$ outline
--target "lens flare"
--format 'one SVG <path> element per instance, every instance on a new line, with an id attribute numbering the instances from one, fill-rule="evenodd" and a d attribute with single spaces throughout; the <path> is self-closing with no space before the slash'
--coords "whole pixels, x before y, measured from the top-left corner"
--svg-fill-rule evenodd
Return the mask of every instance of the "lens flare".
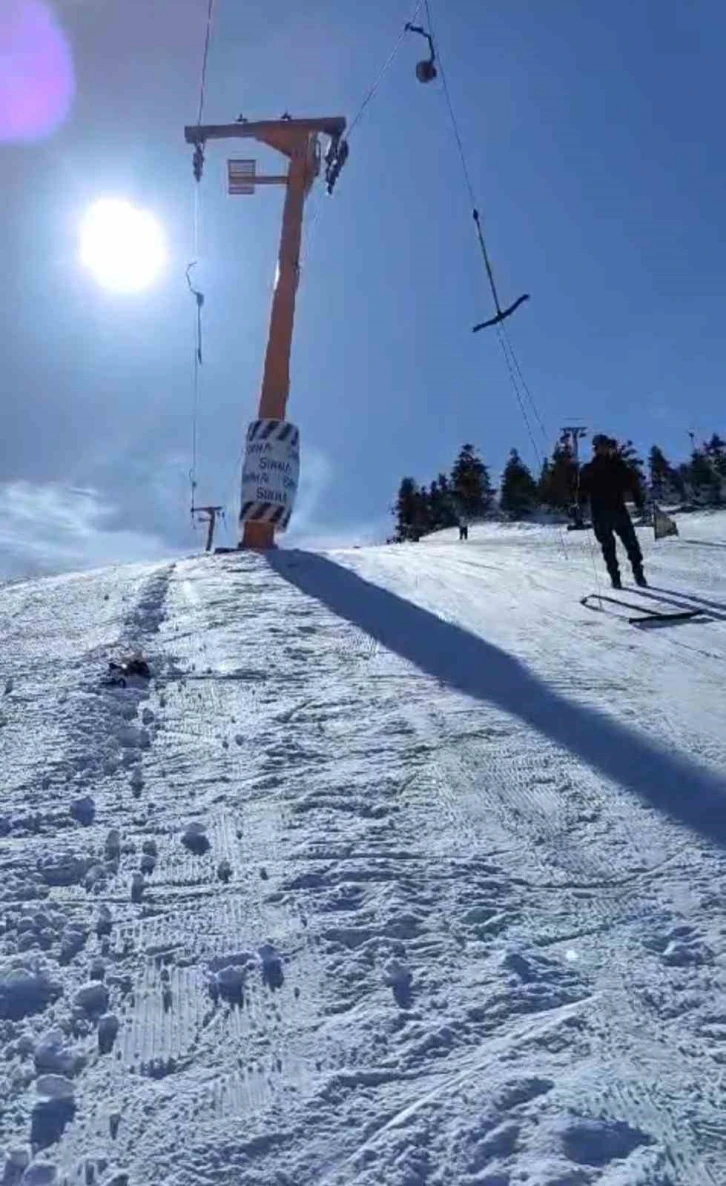
<path id="1" fill-rule="evenodd" d="M 51 9 L 41 0 L 0 0 L 0 142 L 33 141 L 44 137 L 56 130 L 68 115 L 75 91 L 72 57 L 69 44 Z"/>

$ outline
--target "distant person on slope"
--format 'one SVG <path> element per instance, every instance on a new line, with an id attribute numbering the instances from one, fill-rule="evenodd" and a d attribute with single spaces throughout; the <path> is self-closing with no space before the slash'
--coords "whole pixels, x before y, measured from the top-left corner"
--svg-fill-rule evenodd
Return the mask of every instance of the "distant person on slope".
<path id="1" fill-rule="evenodd" d="M 630 495 L 641 512 L 643 508 L 643 498 L 637 477 L 618 454 L 616 442 L 601 433 L 593 437 L 594 458 L 581 469 L 579 488 L 579 505 L 589 501 L 594 533 L 601 546 L 604 559 L 614 588 L 618 589 L 622 587 L 616 549 L 615 535 L 619 537 L 625 548 L 632 567 L 636 584 L 644 588 L 647 584 L 643 570 L 643 558 L 638 539 L 625 503 L 626 496 Z"/>

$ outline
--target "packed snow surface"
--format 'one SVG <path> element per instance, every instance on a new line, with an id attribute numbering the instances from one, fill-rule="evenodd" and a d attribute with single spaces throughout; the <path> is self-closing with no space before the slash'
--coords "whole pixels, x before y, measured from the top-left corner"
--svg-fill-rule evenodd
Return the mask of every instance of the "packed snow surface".
<path id="1" fill-rule="evenodd" d="M 200 558 L 15 584 L 0 588 L 0 1141 L 2 1186 L 651 1186 L 723 1186 L 726 1181 L 726 516 L 682 516 L 680 537 L 656 544 L 642 531 L 651 590 L 614 595 L 637 606 L 702 609 L 701 618 L 644 627 L 627 622 L 638 611 L 580 597 L 608 590 L 591 536 L 551 528 L 479 527 L 463 545 L 446 534 L 415 544 L 316 555 L 293 551 Z M 153 678 L 125 688 L 104 686 L 107 664 L 139 650 L 149 657 Z"/>

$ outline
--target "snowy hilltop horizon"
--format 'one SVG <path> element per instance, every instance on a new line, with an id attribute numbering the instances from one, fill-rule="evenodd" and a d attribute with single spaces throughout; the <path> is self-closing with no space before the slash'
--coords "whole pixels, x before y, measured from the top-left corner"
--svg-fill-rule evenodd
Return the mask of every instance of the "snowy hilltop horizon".
<path id="1" fill-rule="evenodd" d="M 680 536 L 656 543 L 641 529 L 650 589 L 610 590 L 592 536 L 553 526 L 481 524 L 460 544 L 454 531 L 391 547 L 172 558 L 0 586 L 0 855 L 2 906 L 0 937 L 0 1178 L 4 1186 L 631 1186 L 722 1186 L 726 1180 L 721 1069 L 725 1055 L 726 753 L 726 515 L 680 516 Z M 123 666 L 142 654 L 149 672 Z"/>

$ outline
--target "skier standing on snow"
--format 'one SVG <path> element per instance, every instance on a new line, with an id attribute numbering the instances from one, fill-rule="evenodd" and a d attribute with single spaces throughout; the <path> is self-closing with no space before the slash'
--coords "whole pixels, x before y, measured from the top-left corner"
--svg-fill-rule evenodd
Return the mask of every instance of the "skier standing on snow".
<path id="1" fill-rule="evenodd" d="M 643 570 L 643 558 L 638 539 L 625 503 L 626 496 L 631 496 L 639 511 L 643 510 L 643 495 L 636 475 L 618 454 L 616 442 L 602 434 L 596 434 L 592 441 L 594 455 L 592 460 L 583 467 L 580 474 L 578 504 L 589 502 L 594 533 L 600 545 L 613 587 L 619 590 L 622 586 L 616 550 L 615 534 L 619 537 L 625 548 L 632 567 L 636 584 L 644 588 L 647 584 Z"/>

